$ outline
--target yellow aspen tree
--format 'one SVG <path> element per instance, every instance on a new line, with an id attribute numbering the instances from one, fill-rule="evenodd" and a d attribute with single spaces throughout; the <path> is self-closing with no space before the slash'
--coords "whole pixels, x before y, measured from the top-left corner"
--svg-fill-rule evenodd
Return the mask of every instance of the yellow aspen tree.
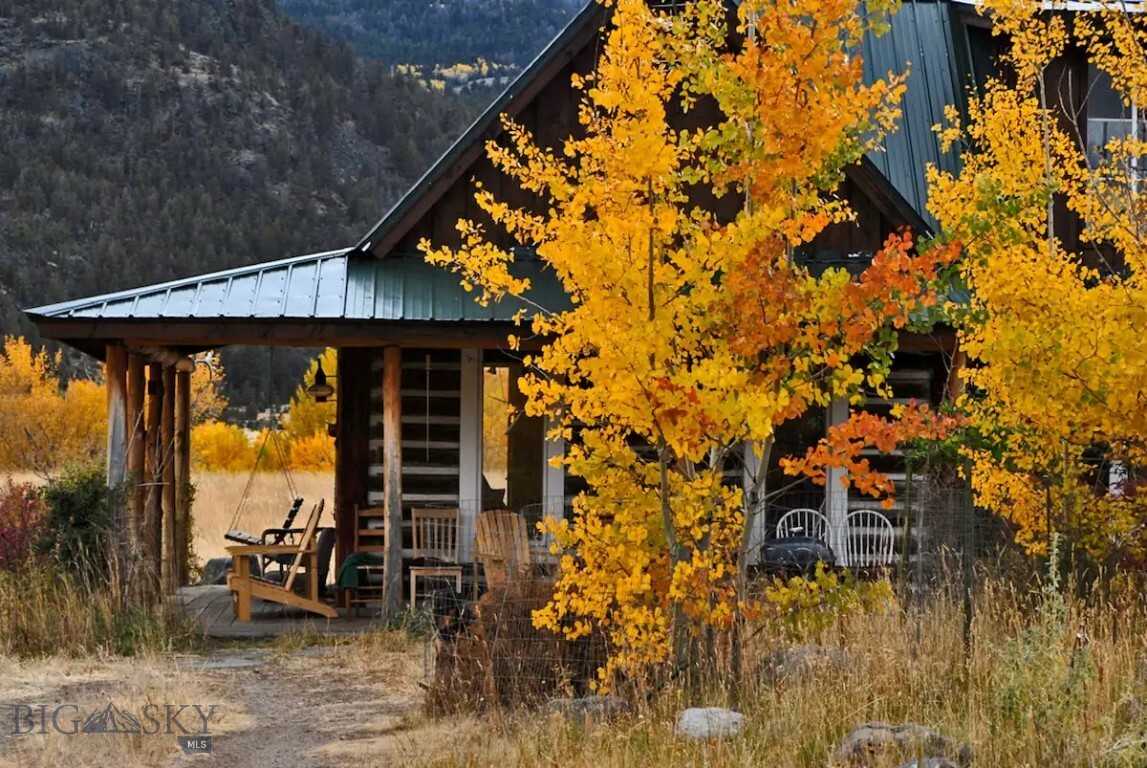
<path id="1" fill-rule="evenodd" d="M 978 502 L 1014 524 L 1017 540 L 1033 554 L 1045 554 L 1053 531 L 1098 559 L 1144 554 L 1147 498 L 1139 488 L 1147 446 L 1147 282 L 1147 204 L 1141 178 L 1147 143 L 1130 132 L 1090 151 L 1083 144 L 1083 119 L 1055 103 L 1063 81 L 1048 71 L 1072 47 L 1083 48 L 1092 64 L 1108 75 L 1126 107 L 1147 105 L 1147 19 L 1118 5 L 1070 15 L 1047 12 L 1037 3 L 985 0 L 984 10 L 1011 45 L 1003 61 L 1004 73 L 971 99 L 966 124 L 960 127 L 953 110 L 945 141 L 964 143 L 962 170 L 956 175 L 931 171 L 930 205 L 949 239 L 962 245 L 962 273 L 971 291 L 971 303 L 961 322 L 960 341 L 972 364 L 964 374 L 972 389 L 963 402 L 978 440 L 971 448 L 973 484 Z M 1057 209 L 1081 221 L 1079 244 L 1074 251 L 1061 240 Z"/>
<path id="2" fill-rule="evenodd" d="M 534 615 L 535 624 L 575 638 L 597 631 L 607 636 L 612 653 L 601 679 L 666 662 L 686 663 L 709 630 L 727 630 L 754 611 L 741 582 L 755 506 L 746 504 L 740 484 L 725 482 L 725 472 L 739 473 L 746 443 L 767 455 L 775 427 L 839 396 L 859 401 L 864 386 L 881 388 L 895 345 L 894 329 L 906 327 L 911 311 L 934 300 L 928 286 L 948 251 L 915 252 L 909 238 L 895 238 L 859 279 L 840 269 L 813 275 L 793 254 L 831 223 L 849 219 L 848 205 L 833 194 L 846 166 L 858 160 L 894 122 L 901 84 L 892 78 L 865 85 L 857 52 L 862 36 L 882 25 L 891 4 L 830 0 L 748 0 L 739 6 L 739 34 L 731 37 L 723 3 L 700 0 L 671 15 L 652 11 L 643 0 L 615 0 L 596 71 L 572 83 L 581 92 L 580 131 L 557 147 L 541 146 L 523 125 L 506 119 L 504 141 L 486 146 L 494 166 L 544 202 L 538 209 L 512 207 L 479 186 L 474 197 L 489 221 L 459 221 L 460 248 L 420 244 L 430 262 L 448 267 L 485 303 L 509 295 L 530 302 L 529 283 L 514 274 L 515 251 L 497 246 L 486 232 L 491 223 L 509 233 L 555 273 L 573 304 L 566 310 L 535 306 L 529 333 L 547 340 L 540 353 L 525 355 L 526 414 L 551 418 L 553 438 L 567 439 L 566 468 L 592 488 L 576 500 L 574 518 L 552 525 L 563 559 L 552 602 Z M 845 443 L 827 444 L 806 462 L 857 460 Z M 701 128 L 683 129 L 671 117 L 704 105 L 711 116 Z M 734 215 L 724 219 L 699 200 L 735 196 Z M 888 490 L 869 473 L 871 491 Z"/>

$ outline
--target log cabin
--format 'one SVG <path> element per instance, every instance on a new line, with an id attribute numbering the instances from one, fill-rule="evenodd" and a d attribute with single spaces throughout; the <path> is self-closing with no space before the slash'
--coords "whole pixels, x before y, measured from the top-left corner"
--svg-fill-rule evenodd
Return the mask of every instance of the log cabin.
<path id="1" fill-rule="evenodd" d="M 482 427 L 484 419 L 505 417 L 490 411 L 521 400 L 515 381 L 522 365 L 506 344 L 518 302 L 479 306 L 450 273 L 426 264 L 415 247 L 422 237 L 441 244 L 456 241 L 455 221 L 478 214 L 473 198 L 474 181 L 513 203 L 524 199 L 485 158 L 484 144 L 501 132 L 500 114 L 508 114 L 527 126 L 541 142 L 554 146 L 576 129 L 577 93 L 570 87 L 571 76 L 594 68 L 606 11 L 591 2 L 356 245 L 26 310 L 45 338 L 61 341 L 108 363 L 108 481 L 119 482 L 146 466 L 132 433 L 151 399 L 174 435 L 178 458 L 164 482 L 178 491 L 189 480 L 186 358 L 192 353 L 228 345 L 330 346 L 338 349 L 334 516 L 337 531 L 336 564 L 355 551 L 358 509 L 384 507 L 388 526 L 409 556 L 411 509 L 429 506 L 458 507 L 461 515 L 460 560 L 471 561 L 474 521 L 483 508 L 502 507 L 526 511 L 530 517 L 564 515 L 578 484 L 548 462 L 565 447 L 547 439 L 541 419 L 518 418 L 491 444 Z M 906 0 L 886 35 L 866 39 L 863 52 L 866 77 L 908 72 L 899 128 L 848 173 L 839 191 L 856 212 L 856 221 L 831 227 L 801 255 L 814 269 L 837 265 L 859 270 L 892 232 L 905 228 L 927 236 L 937 227 L 927 208 L 926 167 L 957 170 L 959 155 L 941 147 L 932 126 L 943 123 L 946 104 L 962 108 L 966 93 L 992 73 L 995 42 L 985 21 L 965 2 Z M 929 335 L 902 334 L 892 377 L 894 399 L 871 399 L 865 407 L 883 410 L 908 397 L 939 403 L 954 385 L 955 334 L 942 327 Z M 763 539 L 786 508 L 814 507 L 838 524 L 848 512 L 869 504 L 831 477 L 826 487 L 798 486 L 772 503 L 755 536 Z M 779 431 L 775 455 L 801 451 L 849 413 L 842 402 Z M 557 309 L 567 302 L 559 282 L 525 252 L 516 267 L 532 279 L 532 302 Z M 165 519 L 185 520 L 185 499 L 161 499 Z M 143 392 L 143 367 L 148 365 L 165 385 Z M 885 470 L 903 472 L 901 456 L 879 456 Z M 1074 56 L 1065 65 L 1088 78 L 1086 61 Z"/>

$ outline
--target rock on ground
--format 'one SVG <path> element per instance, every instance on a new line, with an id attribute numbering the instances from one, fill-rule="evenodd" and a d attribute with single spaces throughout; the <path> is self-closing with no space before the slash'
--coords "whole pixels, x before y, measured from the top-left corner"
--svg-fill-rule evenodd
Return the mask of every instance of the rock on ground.
<path id="1" fill-rule="evenodd" d="M 940 757 L 930 757 L 919 760 L 914 760 L 902 764 L 897 768 L 961 768 L 958 764 L 946 758 Z"/>
<path id="2" fill-rule="evenodd" d="M 908 754 L 926 754 L 938 757 L 953 758 L 958 766 L 969 765 L 972 755 L 971 748 L 946 737 L 934 730 L 912 723 L 893 725 L 877 722 L 870 722 L 854 728 L 845 738 L 837 750 L 836 759 L 846 765 L 867 768 L 876 764 L 877 756 L 888 751 L 897 751 Z M 943 768 L 943 762 L 937 766 L 930 766 L 926 768 Z"/>
<path id="3" fill-rule="evenodd" d="M 744 715 L 738 712 L 718 707 L 690 708 L 683 711 L 678 718 L 677 735 L 683 738 L 695 740 L 723 739 L 738 735 L 744 728 Z"/>
<path id="4" fill-rule="evenodd" d="M 854 666 L 851 655 L 845 649 L 815 645 L 801 645 L 782 649 L 773 653 L 765 659 L 761 666 L 761 678 L 766 684 L 789 683 L 804 681 L 824 672 L 844 673 L 852 670 Z"/>
<path id="5" fill-rule="evenodd" d="M 573 720 L 609 720 L 632 711 L 629 702 L 617 696 L 608 695 L 604 696 L 590 696 L 578 698 L 561 698 L 550 700 L 546 706 L 547 711 L 557 714 L 562 714 Z"/>

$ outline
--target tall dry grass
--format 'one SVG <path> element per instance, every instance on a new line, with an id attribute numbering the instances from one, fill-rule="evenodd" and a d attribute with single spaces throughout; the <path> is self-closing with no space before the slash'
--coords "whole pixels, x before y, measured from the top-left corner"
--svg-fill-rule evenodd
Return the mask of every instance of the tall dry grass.
<path id="1" fill-rule="evenodd" d="M 82 585 L 72 576 L 46 566 L 32 565 L 17 571 L 0 571 L 0 656 L 29 657 L 108 655 L 129 655 L 169 649 L 174 641 L 184 639 L 186 632 L 182 617 L 159 606 L 133 605 L 105 585 Z"/>
<path id="2" fill-rule="evenodd" d="M 242 498 L 249 476 L 244 473 L 196 472 L 192 478 L 195 488 L 193 511 L 193 553 L 201 564 L 213 557 L 225 557 L 228 543 L 224 538 Z M 258 535 L 265 529 L 281 526 L 292 500 L 283 475 L 277 472 L 265 472 L 256 474 L 251 491 L 238 524 L 238 529 Z M 334 474 L 292 473 L 298 492 L 305 500 L 304 510 L 308 510 L 321 499 L 327 500 L 321 525 L 333 525 L 333 500 Z"/>
<path id="3" fill-rule="evenodd" d="M 680 690 L 659 691 L 639 703 L 635 714 L 613 724 L 572 723 L 559 716 L 530 711 L 501 712 L 466 739 L 437 743 L 433 752 L 418 750 L 418 733 L 411 734 L 409 764 L 447 767 L 560 765 L 564 768 L 619 768 L 623 766 L 675 766 L 803 768 L 849 764 L 835 761 L 832 754 L 850 729 L 867 721 L 923 724 L 973 748 L 975 768 L 1147 766 L 1147 602 L 1136 593 L 1108 602 L 1066 601 L 1061 610 L 1031 609 L 1032 597 L 991 583 L 977 596 L 970 654 L 965 654 L 962 608 L 957 600 L 939 600 L 917 615 L 897 609 L 880 615 L 848 617 L 824 633 L 818 641 L 848 650 L 854 665 L 846 671 L 827 669 L 771 685 L 757 673 L 748 675 L 739 703 L 732 701 L 727 687 L 713 685 L 707 693 L 692 695 Z M 747 715 L 744 734 L 725 742 L 693 743 L 674 737 L 675 716 L 686 706 L 732 706 Z M 759 638 L 751 649 L 751 670 L 784 642 Z M 869 768 L 895 767 L 924 754 L 875 755 Z"/>

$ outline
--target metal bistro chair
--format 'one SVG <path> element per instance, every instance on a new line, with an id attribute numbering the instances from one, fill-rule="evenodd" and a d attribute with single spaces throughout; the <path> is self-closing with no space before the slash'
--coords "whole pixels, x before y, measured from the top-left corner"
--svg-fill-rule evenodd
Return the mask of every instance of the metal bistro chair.
<path id="1" fill-rule="evenodd" d="M 886 516 L 876 510 L 858 510 L 850 513 L 845 517 L 844 536 L 844 566 L 851 568 L 878 568 L 892 565 L 894 557 L 894 544 L 895 534 L 893 525 Z"/>
<path id="2" fill-rule="evenodd" d="M 462 593 L 462 566 L 458 563 L 460 510 L 456 508 L 442 509 L 413 508 L 412 513 L 413 553 L 414 559 L 423 563 L 409 568 L 410 588 L 410 607 L 417 607 L 417 578 L 422 577 L 445 577 L 454 579 L 455 592 Z"/>
<path id="3" fill-rule="evenodd" d="M 828 523 L 827 518 L 818 510 L 810 508 L 798 508 L 787 511 L 779 520 L 776 527 L 776 538 L 783 538 L 800 535 L 806 536 L 817 539 L 823 542 L 827 542 Z"/>

